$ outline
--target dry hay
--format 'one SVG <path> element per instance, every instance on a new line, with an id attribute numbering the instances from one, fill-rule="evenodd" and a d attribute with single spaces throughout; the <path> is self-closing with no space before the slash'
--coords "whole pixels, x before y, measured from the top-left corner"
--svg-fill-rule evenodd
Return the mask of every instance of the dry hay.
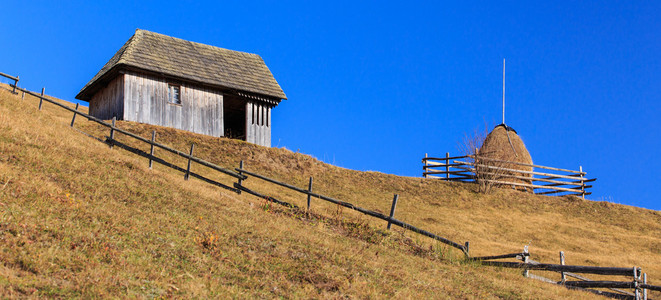
<path id="1" fill-rule="evenodd" d="M 486 137 L 479 151 L 479 156 L 506 161 L 528 164 L 533 164 L 532 159 L 523 142 L 514 129 L 503 124 L 499 124 Z M 531 184 L 532 180 L 512 178 L 508 178 L 508 175 L 512 175 L 524 177 L 532 178 L 531 174 L 508 171 L 498 171 L 490 168 L 487 173 L 498 173 L 485 177 L 489 179 L 516 183 Z M 526 171 L 533 171 L 532 167 L 508 163 L 490 161 L 486 160 L 478 161 L 480 163 L 496 167 Z M 532 192 L 532 188 L 519 187 L 515 188 Z M 479 173 L 481 168 L 477 168 Z"/>

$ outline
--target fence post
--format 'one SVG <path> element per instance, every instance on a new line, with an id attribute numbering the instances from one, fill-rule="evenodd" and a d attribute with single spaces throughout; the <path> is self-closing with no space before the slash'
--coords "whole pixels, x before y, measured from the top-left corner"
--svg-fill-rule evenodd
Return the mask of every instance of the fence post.
<path id="1" fill-rule="evenodd" d="M 151 140 L 152 144 L 150 144 L 150 150 L 149 165 L 149 169 L 152 169 L 153 162 L 153 158 L 155 147 L 154 145 L 156 136 L 156 132 L 154 129 L 152 132 L 152 136 Z"/>
<path id="2" fill-rule="evenodd" d="M 25 92 L 22 92 L 22 100 L 24 100 L 25 96 Z"/>
<path id="3" fill-rule="evenodd" d="M 565 265 L 565 256 L 564 251 L 560 251 L 559 253 L 560 257 L 560 263 L 561 265 Z M 561 272 L 561 280 L 562 284 L 564 284 L 566 280 L 566 277 L 565 272 Z"/>
<path id="4" fill-rule="evenodd" d="M 469 252 L 470 248 L 470 244 L 469 241 L 466 241 L 464 247 L 465 245 L 465 253 L 466 257 L 470 257 Z"/>
<path id="5" fill-rule="evenodd" d="M 635 290 L 635 298 L 636 300 L 640 300 L 641 298 L 640 284 L 640 280 L 642 276 L 643 275 L 638 272 L 639 269 L 634 266 L 633 269 L 634 286 Z"/>
<path id="6" fill-rule="evenodd" d="M 311 199 L 311 195 L 308 193 L 307 195 L 307 211 L 309 214 L 310 209 Z M 309 181 L 308 192 L 309 192 L 311 193 L 312 191 L 313 178 L 314 177 L 310 176 Z"/>
<path id="7" fill-rule="evenodd" d="M 528 262 L 529 264 L 529 255 L 526 254 L 529 254 L 528 250 L 528 246 L 526 245 L 523 250 L 524 255 L 523 258 L 523 262 L 527 264 Z M 522 273 L 523 276 L 525 277 L 529 277 L 529 271 L 528 269 L 524 269 Z"/>
<path id="8" fill-rule="evenodd" d="M 41 95 L 40 99 L 39 108 L 40 111 L 42 108 L 43 100 L 45 89 L 45 87 L 42 87 Z"/>
<path id="9" fill-rule="evenodd" d="M 391 209 L 388 223 L 387 228 L 389 231 L 390 229 L 392 224 L 391 220 L 392 220 L 394 216 L 397 203 L 398 199 L 398 194 L 395 194 L 393 200 Z"/>
<path id="10" fill-rule="evenodd" d="M 244 161 L 242 159 L 239 164 L 239 169 L 242 170 L 243 170 L 244 165 Z M 243 181 L 239 176 L 237 185 L 240 186 L 242 185 L 242 181 Z M 241 190 L 239 189 L 237 189 L 237 193 L 240 194 L 241 194 Z M 238 171 L 238 174 L 243 175 L 242 171 Z"/>
<path id="11" fill-rule="evenodd" d="M 582 194 L 582 198 L 585 199 L 585 188 L 584 177 L 583 173 L 582 166 L 579 166 L 580 177 L 581 187 Z"/>
<path id="12" fill-rule="evenodd" d="M 423 170 L 423 178 L 427 178 L 427 174 L 426 173 L 428 169 L 426 168 L 428 164 L 426 158 L 428 158 L 428 153 L 425 153 L 425 159 L 422 161 L 424 161 Z"/>
<path id="13" fill-rule="evenodd" d="M 189 180 L 191 164 L 191 159 L 193 155 L 194 148 L 194 144 L 191 144 L 191 147 L 187 166 L 187 170 L 184 178 L 185 180 Z"/>
<path id="14" fill-rule="evenodd" d="M 445 165 L 446 177 L 446 181 L 450 180 L 449 179 L 449 165 L 448 167 L 449 161 L 449 152 L 446 152 L 446 157 L 445 161 L 446 167 Z"/>
<path id="15" fill-rule="evenodd" d="M 111 125 L 109 141 L 110 143 L 109 147 L 112 149 L 114 145 L 113 146 L 114 140 L 114 130 L 116 122 L 116 117 L 114 116 L 112 120 L 112 124 Z"/>
<path id="16" fill-rule="evenodd" d="M 648 293 L 647 288 L 644 288 L 643 291 L 643 299 L 646 300 L 648 299 Z M 645 272 L 643 275 L 643 284 L 647 284 L 647 275 Z"/>
<path id="17" fill-rule="evenodd" d="M 75 119 L 76 119 L 77 111 L 79 107 L 79 103 L 76 103 L 75 110 L 70 126 L 71 127 L 75 126 L 74 125 Z"/>
<path id="18" fill-rule="evenodd" d="M 15 94 L 17 94 L 16 91 L 17 84 L 19 80 L 19 76 L 16 76 L 15 82 L 14 84 L 12 93 Z"/>

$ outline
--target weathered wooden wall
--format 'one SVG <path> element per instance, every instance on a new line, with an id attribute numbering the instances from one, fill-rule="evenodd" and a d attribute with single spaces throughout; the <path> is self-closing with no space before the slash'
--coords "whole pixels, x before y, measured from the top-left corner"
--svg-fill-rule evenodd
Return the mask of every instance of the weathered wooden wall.
<path id="1" fill-rule="evenodd" d="M 97 118 L 106 119 L 111 119 L 115 117 L 122 119 L 124 112 L 124 76 L 121 74 L 113 79 L 107 86 L 95 93 L 89 103 L 89 113 Z"/>
<path id="2" fill-rule="evenodd" d="M 223 96 L 220 92 L 188 85 L 182 83 L 180 91 L 181 105 L 173 104 L 168 102 L 168 81 L 162 78 L 127 71 L 124 75 L 125 80 L 124 84 L 125 102 L 123 119 L 125 120 L 170 127 L 213 136 L 223 136 L 224 132 L 223 119 Z"/>
<path id="3" fill-rule="evenodd" d="M 271 147 L 271 107 L 259 102 L 248 101 L 246 105 L 246 141 L 252 143 L 268 147 Z"/>

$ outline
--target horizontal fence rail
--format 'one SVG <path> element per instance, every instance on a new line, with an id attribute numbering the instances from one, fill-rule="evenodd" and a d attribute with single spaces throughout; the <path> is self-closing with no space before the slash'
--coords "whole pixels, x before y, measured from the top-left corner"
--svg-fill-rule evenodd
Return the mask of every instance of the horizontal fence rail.
<path id="1" fill-rule="evenodd" d="M 479 182 L 502 186 L 508 186 L 532 192 L 539 195 L 576 195 L 584 197 L 591 194 L 587 189 L 594 187 L 590 183 L 596 181 L 596 178 L 587 178 L 581 166 L 578 171 L 574 170 L 502 160 L 479 155 L 450 156 L 447 152 L 445 157 L 430 157 L 426 156 L 422 159 L 423 165 L 423 178 L 436 178 L 447 181 L 472 182 Z M 516 169 L 517 166 L 524 167 L 530 170 Z"/>
<path id="2" fill-rule="evenodd" d="M 13 85 L 9 85 L 13 87 L 13 89 L 12 93 L 16 94 L 17 85 L 19 80 L 19 76 L 14 76 L 16 77 L 0 72 L 0 76 L 7 78 L 11 80 L 14 80 L 14 84 Z"/>

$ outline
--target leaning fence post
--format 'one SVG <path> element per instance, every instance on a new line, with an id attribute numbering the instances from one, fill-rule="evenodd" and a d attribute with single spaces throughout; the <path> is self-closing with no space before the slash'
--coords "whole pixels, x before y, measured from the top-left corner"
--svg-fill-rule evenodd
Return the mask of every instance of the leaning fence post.
<path id="1" fill-rule="evenodd" d="M 527 264 L 529 263 L 528 246 L 526 245 L 523 250 L 524 255 L 523 256 L 523 261 L 526 265 Z M 529 271 L 528 269 L 524 269 L 522 273 L 523 276 L 525 277 L 529 277 Z"/>
<path id="2" fill-rule="evenodd" d="M 187 166 L 187 170 L 184 178 L 185 180 L 189 180 L 191 165 L 191 161 L 193 154 L 194 148 L 194 144 L 191 144 L 191 147 L 188 162 Z"/>
<path id="3" fill-rule="evenodd" d="M 116 117 L 114 116 L 112 120 L 112 122 L 110 132 L 109 143 L 110 143 L 109 147 L 112 149 L 114 145 L 114 130 L 116 123 Z"/>
<path id="4" fill-rule="evenodd" d="M 79 103 L 76 103 L 74 114 L 71 122 L 70 127 L 73 127 L 74 126 L 75 118 L 76 120 L 77 111 L 79 107 Z"/>
<path id="5" fill-rule="evenodd" d="M 561 265 L 565 265 L 565 256 L 564 251 L 560 251 L 559 253 L 560 257 L 560 263 Z M 566 277 L 565 272 L 561 272 L 561 282 L 564 284 L 566 280 Z"/>
<path id="6" fill-rule="evenodd" d="M 17 94 L 16 91 L 17 84 L 19 80 L 19 76 L 16 76 L 15 82 L 14 84 L 12 93 L 15 94 Z"/>
<path id="7" fill-rule="evenodd" d="M 150 169 L 152 169 L 154 152 L 155 149 L 154 142 L 155 144 L 156 132 L 154 129 L 152 132 L 152 135 L 150 147 L 149 168 Z"/>
<path id="8" fill-rule="evenodd" d="M 394 216 L 397 203 L 398 199 L 398 194 L 395 194 L 393 200 L 389 218 L 387 229 L 390 230 L 392 224 L 392 220 Z"/>
<path id="9" fill-rule="evenodd" d="M 579 166 L 580 177 L 581 189 L 582 193 L 582 198 L 585 199 L 585 189 L 584 176 L 582 168 L 582 166 Z"/>
<path id="10" fill-rule="evenodd" d="M 42 87 L 41 95 L 40 99 L 39 108 L 40 111 L 42 108 L 43 100 L 45 89 L 45 87 Z"/>
<path id="11" fill-rule="evenodd" d="M 307 210 L 308 214 L 310 210 L 311 198 L 311 194 L 310 194 L 312 191 L 313 178 L 314 177 L 310 176 L 309 181 L 308 191 L 309 193 L 307 195 Z"/>

